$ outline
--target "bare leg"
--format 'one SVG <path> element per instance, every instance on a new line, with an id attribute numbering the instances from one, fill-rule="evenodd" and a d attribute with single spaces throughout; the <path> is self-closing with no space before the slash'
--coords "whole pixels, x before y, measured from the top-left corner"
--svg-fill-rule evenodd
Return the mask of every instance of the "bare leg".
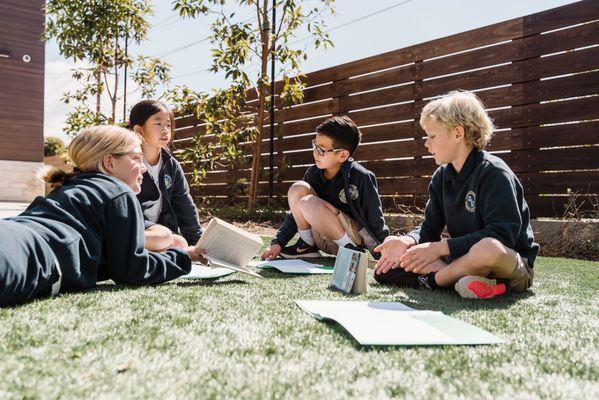
<path id="1" fill-rule="evenodd" d="M 145 248 L 150 251 L 154 251 L 158 252 L 163 251 L 171 246 L 173 240 L 172 233 L 169 229 L 161 225 L 157 224 L 150 227 L 145 230 Z"/>
<path id="2" fill-rule="evenodd" d="M 179 248 L 183 249 L 187 247 L 188 247 L 188 243 L 185 238 L 179 235 L 173 233 L 172 238 L 172 242 L 170 246 L 170 247 L 175 248 Z"/>
<path id="3" fill-rule="evenodd" d="M 321 199 L 314 195 L 308 195 L 301 198 L 299 205 L 300 212 L 307 223 L 314 229 L 324 236 L 336 240 L 341 239 L 345 233 L 345 231 L 338 217 L 339 211 L 329 203 Z"/>
<path id="4" fill-rule="evenodd" d="M 300 208 L 300 202 L 303 197 L 310 195 L 315 195 L 314 191 L 308 183 L 303 181 L 298 181 L 293 184 L 290 188 L 288 192 L 288 201 L 290 208 L 292 214 L 297 225 L 299 230 L 305 230 L 310 229 L 310 225 L 304 217 L 303 213 Z"/>
<path id="5" fill-rule="evenodd" d="M 516 265 L 516 254 L 514 250 L 505 247 L 502 243 L 495 239 L 491 238 L 484 238 L 473 246 L 467 254 L 455 260 L 445 268 L 436 273 L 435 280 L 439 286 L 448 286 L 452 285 L 464 276 L 473 275 L 485 277 L 491 273 L 500 278 L 507 277 L 513 272 Z"/>

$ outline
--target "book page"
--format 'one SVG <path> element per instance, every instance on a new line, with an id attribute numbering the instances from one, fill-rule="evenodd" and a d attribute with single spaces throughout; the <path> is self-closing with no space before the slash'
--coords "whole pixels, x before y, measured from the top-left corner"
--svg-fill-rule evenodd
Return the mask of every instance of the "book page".
<path id="1" fill-rule="evenodd" d="M 262 240 L 256 235 L 244 231 L 217 218 L 213 218 L 199 240 L 196 246 L 205 249 L 208 257 L 224 261 L 235 265 L 239 267 L 245 267 L 251 259 L 255 256 L 262 246 Z"/>
<path id="2" fill-rule="evenodd" d="M 257 277 L 262 278 L 262 276 L 251 270 L 245 267 L 235 265 L 230 263 L 223 260 L 215 259 L 208 257 L 209 265 L 213 268 L 228 268 L 228 269 L 248 274 Z"/>

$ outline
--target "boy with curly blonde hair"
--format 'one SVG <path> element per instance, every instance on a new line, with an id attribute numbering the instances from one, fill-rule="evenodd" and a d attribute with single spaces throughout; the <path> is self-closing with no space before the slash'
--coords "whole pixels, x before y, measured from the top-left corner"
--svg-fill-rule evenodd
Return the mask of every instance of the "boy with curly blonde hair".
<path id="1" fill-rule="evenodd" d="M 379 283 L 433 289 L 454 285 L 455 290 L 464 298 L 489 298 L 512 291 L 517 292 L 528 289 L 532 284 L 534 263 L 539 247 L 534 241 L 529 209 L 523 195 L 523 188 L 516 176 L 503 160 L 483 150 L 491 138 L 494 126 L 477 96 L 470 92 L 456 91 L 428 103 L 422 111 L 420 123 L 427 134 L 425 145 L 439 167 L 432 176 L 429 186 L 429 200 L 426 207 L 424 221 L 418 228 L 404 236 L 389 236 L 376 250 L 382 253 L 375 270 L 375 278 Z M 442 239 L 441 234 L 446 226 L 450 239 Z"/>

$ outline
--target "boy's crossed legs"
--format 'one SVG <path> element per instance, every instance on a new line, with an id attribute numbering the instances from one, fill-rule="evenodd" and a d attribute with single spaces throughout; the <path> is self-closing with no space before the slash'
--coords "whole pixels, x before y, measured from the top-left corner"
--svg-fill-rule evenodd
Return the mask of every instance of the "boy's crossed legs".
<path id="1" fill-rule="evenodd" d="M 490 298 L 504 293 L 509 290 L 517 292 L 528 289 L 532 285 L 533 271 L 527 264 L 527 260 L 523 258 L 515 251 L 503 245 L 499 240 L 487 237 L 476 243 L 467 254 L 452 261 L 444 267 L 442 260 L 438 259 L 440 269 L 435 272 L 430 272 L 429 268 L 430 264 L 423 268 L 418 264 L 419 256 L 411 257 L 408 253 L 423 251 L 414 246 L 414 250 L 409 250 L 401 258 L 401 267 L 398 262 L 391 268 L 403 268 L 403 271 L 388 270 L 381 275 L 375 273 L 375 278 L 381 283 L 405 283 L 410 281 L 410 277 L 404 272 L 410 272 L 418 274 L 426 274 L 413 281 L 421 286 L 430 287 L 447 287 L 455 284 L 455 288 L 462 297 L 473 298 Z"/>
<path id="2" fill-rule="evenodd" d="M 476 243 L 467 254 L 455 260 L 435 274 L 435 281 L 440 286 L 449 286 L 455 283 L 455 289 L 462 297 L 473 298 L 487 298 L 502 294 L 511 289 L 516 292 L 528 289 L 532 284 L 533 272 L 527 265 L 527 261 L 520 256 L 516 251 L 503 245 L 499 240 L 487 237 Z"/>
<path id="3" fill-rule="evenodd" d="M 310 185 L 303 181 L 298 181 L 291 186 L 288 192 L 288 200 L 291 212 L 297 225 L 300 237 L 297 244 L 283 249 L 281 256 L 286 258 L 299 257 L 305 257 L 308 251 L 297 251 L 299 247 L 306 245 L 310 247 L 310 253 L 314 254 L 319 249 L 331 254 L 336 254 L 339 247 L 343 247 L 349 244 L 355 245 L 362 245 L 362 240 L 358 233 L 357 225 L 350 218 L 328 202 L 318 197 Z"/>

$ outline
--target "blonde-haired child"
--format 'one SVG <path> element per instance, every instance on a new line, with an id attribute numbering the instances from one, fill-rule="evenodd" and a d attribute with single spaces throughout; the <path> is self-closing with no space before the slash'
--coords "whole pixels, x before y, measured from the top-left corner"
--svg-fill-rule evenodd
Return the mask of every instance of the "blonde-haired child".
<path id="1" fill-rule="evenodd" d="M 71 174 L 58 169 L 48 169 L 43 175 L 44 180 L 55 187 L 47 197 L 38 196 L 20 216 L 0 220 L 0 306 L 20 304 L 32 298 L 92 288 L 99 281 L 110 279 L 118 283 L 138 285 L 162 283 L 189 272 L 192 260 L 199 260 L 201 251 L 193 247 L 182 249 L 169 249 L 162 253 L 146 252 L 142 210 L 135 196 L 140 190 L 144 167 L 140 136 L 126 129 L 114 126 L 99 126 L 85 129 L 69 145 L 69 154 L 75 168 Z"/>
<path id="2" fill-rule="evenodd" d="M 524 291 L 532 285 L 534 263 L 539 247 L 534 241 L 528 206 L 523 196 L 523 188 L 516 176 L 503 160 L 483 150 L 490 140 L 494 127 L 482 103 L 475 94 L 456 90 L 428 103 L 421 113 L 420 123 L 427 134 L 425 145 L 439 167 L 433 175 L 429 187 L 429 200 L 426 207 L 424 221 L 418 228 L 404 236 L 390 236 L 374 251 L 380 251 L 382 255 L 376 266 L 375 278 L 379 283 L 433 289 L 454 285 L 456 291 L 464 298 L 488 298 L 514 291 Z M 450 236 L 449 240 L 440 238 L 445 226 Z"/>

